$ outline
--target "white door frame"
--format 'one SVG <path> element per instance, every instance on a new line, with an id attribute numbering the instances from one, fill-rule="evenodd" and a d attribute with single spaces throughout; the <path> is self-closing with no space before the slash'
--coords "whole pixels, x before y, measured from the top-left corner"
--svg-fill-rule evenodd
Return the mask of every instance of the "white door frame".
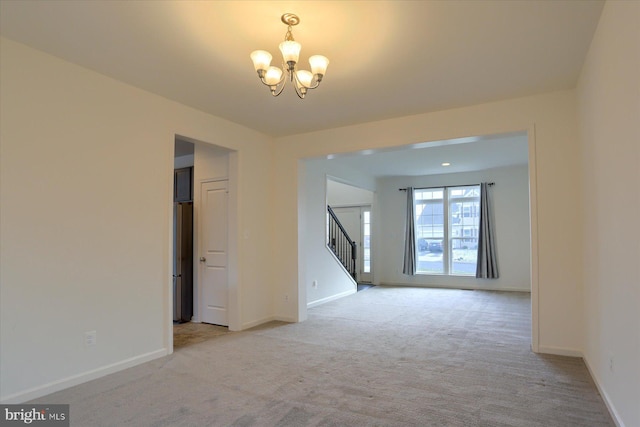
<path id="1" fill-rule="evenodd" d="M 221 147 L 228 150 L 228 188 L 229 194 L 228 199 L 229 213 L 228 220 L 229 234 L 228 249 L 229 253 L 228 270 L 228 310 L 229 330 L 234 331 L 242 330 L 242 326 L 240 314 L 240 302 L 238 260 L 238 251 L 240 239 L 239 226 L 238 187 L 239 155 L 238 151 Z M 196 144 L 216 145 L 183 136 L 177 133 L 172 133 L 167 139 L 168 151 L 172 154 L 167 156 L 166 171 L 166 191 L 167 205 L 165 216 L 167 249 L 165 253 L 165 265 L 163 272 L 165 278 L 164 285 L 165 289 L 163 303 L 164 347 L 167 354 L 173 353 L 173 255 L 173 190 L 174 154 L 175 139 L 178 138 Z M 199 318 L 198 302 L 194 302 L 194 317 L 193 321 L 198 322 Z M 198 294 L 199 289 L 194 288 L 194 296 Z M 193 262 L 198 262 L 195 256 Z M 194 211 L 197 209 L 194 202 Z M 197 286 L 195 280 L 193 286 Z"/>
<path id="2" fill-rule="evenodd" d="M 535 122 L 530 122 L 527 128 L 504 129 L 500 130 L 496 129 L 490 135 L 509 133 L 526 133 L 527 137 L 528 151 L 529 202 L 530 241 L 531 253 L 530 265 L 531 297 L 531 350 L 536 353 L 540 352 L 539 339 L 539 325 L 540 321 L 539 304 L 539 258 L 538 254 L 539 248 L 538 242 L 537 179 L 536 144 Z M 298 290 L 299 294 L 298 315 L 299 319 L 307 319 L 305 276 L 300 268 Z M 298 158 L 297 176 L 300 181 L 305 169 L 300 165 L 304 159 Z M 303 238 L 299 234 L 298 241 L 299 247 L 304 247 Z M 302 188 L 298 187 L 298 201 L 302 200 Z M 452 136 L 444 139 L 452 139 L 459 138 L 459 136 Z M 339 182 L 344 182 L 339 179 L 326 176 Z M 300 266 L 300 254 L 297 260 Z M 392 147 L 400 149 L 403 147 Z"/>

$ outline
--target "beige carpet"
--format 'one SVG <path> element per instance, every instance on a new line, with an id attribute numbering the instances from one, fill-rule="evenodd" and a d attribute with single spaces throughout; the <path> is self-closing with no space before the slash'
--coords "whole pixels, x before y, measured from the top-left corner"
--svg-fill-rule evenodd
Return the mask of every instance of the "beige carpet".
<path id="1" fill-rule="evenodd" d="M 174 352 L 184 347 L 200 343 L 222 335 L 230 333 L 229 329 L 226 327 L 202 323 L 190 323 L 174 324 L 173 328 L 174 348 Z"/>
<path id="2" fill-rule="evenodd" d="M 170 356 L 38 399 L 38 403 L 71 403 L 71 426 L 558 426 L 614 426 L 581 359 L 533 354 L 530 350 L 530 300 L 528 294 L 434 289 L 376 287 L 309 310 L 309 320 L 298 324 L 273 323 L 244 332 L 226 334 L 180 349 Z"/>

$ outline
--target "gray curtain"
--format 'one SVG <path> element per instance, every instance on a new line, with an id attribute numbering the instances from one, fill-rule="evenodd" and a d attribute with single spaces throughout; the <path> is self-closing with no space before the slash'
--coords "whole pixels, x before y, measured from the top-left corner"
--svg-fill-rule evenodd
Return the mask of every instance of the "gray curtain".
<path id="1" fill-rule="evenodd" d="M 406 210 L 406 223 L 405 238 L 404 255 L 403 274 L 410 275 L 415 275 L 416 271 L 416 250 L 415 227 L 414 191 L 413 187 L 408 187 L 406 190 L 407 197 Z"/>
<path id="2" fill-rule="evenodd" d="M 486 183 L 481 183 L 480 202 L 480 224 L 478 242 L 477 264 L 476 271 L 476 278 L 487 278 L 494 279 L 499 277 L 497 263 L 494 231 L 493 216 L 488 191 L 489 185 Z"/>

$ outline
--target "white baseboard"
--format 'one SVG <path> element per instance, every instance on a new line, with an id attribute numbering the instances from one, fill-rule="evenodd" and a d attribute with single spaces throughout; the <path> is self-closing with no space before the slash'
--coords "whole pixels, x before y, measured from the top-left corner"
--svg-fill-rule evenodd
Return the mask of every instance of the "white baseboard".
<path id="1" fill-rule="evenodd" d="M 587 357 L 583 357 L 584 362 L 607 408 L 613 420 L 617 427 L 625 427 L 625 425 L 622 421 L 613 404 L 609 396 L 601 385 L 599 378 L 591 367 Z"/>
<path id="2" fill-rule="evenodd" d="M 4 404 L 19 404 L 80 384 L 147 362 L 164 356 L 170 353 L 163 348 L 102 367 L 61 379 L 17 393 L 0 398 L 0 402 Z"/>
<path id="3" fill-rule="evenodd" d="M 538 349 L 538 353 L 557 355 L 564 356 L 574 357 L 578 357 L 583 358 L 583 354 L 581 350 L 575 349 L 556 347 L 539 345 Z"/>
<path id="4" fill-rule="evenodd" d="M 611 400 L 601 384 L 600 380 L 591 367 L 588 359 L 580 350 L 545 346 L 539 346 L 539 353 L 576 357 L 582 358 L 586 366 L 588 371 L 596 386 L 598 391 L 602 398 L 613 420 L 617 427 L 625 427 Z"/>
<path id="5" fill-rule="evenodd" d="M 328 297 L 313 301 L 307 304 L 307 309 L 320 305 L 324 304 L 331 301 L 342 298 L 346 296 L 351 295 L 357 292 L 357 289 L 353 289 L 334 295 Z"/>
<path id="6" fill-rule="evenodd" d="M 462 284 L 449 285 L 439 284 L 404 283 L 380 283 L 379 286 L 398 287 L 432 288 L 443 289 L 466 290 L 495 291 L 520 292 L 530 293 L 531 289 L 511 287 L 494 287 L 482 285 L 478 286 L 473 286 Z"/>
<path id="7" fill-rule="evenodd" d="M 241 330 L 244 330 L 249 329 L 272 321 L 281 320 L 276 318 L 276 316 L 269 316 L 267 317 L 248 322 L 242 324 L 241 326 Z"/>
<path id="8" fill-rule="evenodd" d="M 298 320 L 294 319 L 296 318 L 285 316 L 274 316 L 274 317 L 272 320 L 284 322 L 289 323 L 298 323 Z"/>

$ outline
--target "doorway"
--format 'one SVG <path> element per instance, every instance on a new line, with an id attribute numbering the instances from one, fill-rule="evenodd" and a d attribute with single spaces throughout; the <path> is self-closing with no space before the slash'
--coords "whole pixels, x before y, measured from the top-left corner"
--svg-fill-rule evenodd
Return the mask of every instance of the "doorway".
<path id="1" fill-rule="evenodd" d="M 331 207 L 352 240 L 356 243 L 357 247 L 356 255 L 357 275 L 357 283 L 372 283 L 372 277 L 371 238 L 371 205 L 365 205 L 363 206 Z"/>
<path id="2" fill-rule="evenodd" d="M 350 238 L 356 245 L 356 282 L 361 283 L 373 283 L 373 277 L 372 216 L 372 207 L 374 200 L 374 192 L 350 184 L 328 176 L 326 180 L 326 193 L 327 204 L 331 207 L 341 224 L 346 230 Z"/>
<path id="3" fill-rule="evenodd" d="M 523 280 L 507 289 L 531 291 L 532 347 L 536 352 L 538 348 L 538 281 L 536 195 L 535 134 L 533 127 L 527 130 L 497 134 L 418 143 L 400 147 L 337 154 L 321 158 L 307 160 L 305 166 L 307 190 L 315 188 L 322 172 L 363 184 L 375 190 L 376 199 L 373 211 L 373 240 L 375 268 L 374 283 L 453 287 L 458 278 L 449 276 L 409 277 L 402 274 L 402 248 L 404 243 L 403 224 L 405 220 L 403 213 L 406 199 L 399 196 L 399 189 L 409 186 L 443 186 L 452 177 L 460 180 L 453 183 L 461 185 L 480 181 L 492 177 L 485 171 L 509 168 L 518 169 L 517 180 L 503 180 L 504 185 L 500 186 L 503 202 L 506 194 L 518 193 L 518 200 L 528 202 L 528 208 L 518 209 L 517 219 L 524 234 L 518 243 L 528 241 L 527 254 L 515 263 L 509 263 L 511 276 L 504 275 L 502 283 L 507 283 L 516 272 Z M 504 285 L 482 284 L 469 277 L 463 287 L 471 289 L 493 286 L 507 290 Z M 315 264 L 307 263 L 305 273 L 306 277 L 313 277 L 318 274 Z M 303 237 L 299 243 L 311 248 L 312 243 Z M 503 209 L 501 216 L 515 217 Z M 525 252 L 507 250 L 507 254 Z M 502 236 L 512 236 L 503 231 Z"/>
<path id="4" fill-rule="evenodd" d="M 237 254 L 238 242 L 230 236 L 237 236 L 238 218 L 237 191 L 238 158 L 237 151 L 176 135 L 174 141 L 174 169 L 191 168 L 192 174 L 193 231 L 192 248 L 193 286 L 192 315 L 189 323 L 182 323 L 175 342 L 179 346 L 185 342 L 202 339 L 203 337 L 220 335 L 220 326 L 229 331 L 240 330 L 239 303 L 237 293 L 229 294 L 228 289 L 237 287 Z M 174 324 L 167 333 L 168 348 L 174 349 Z M 169 295 L 169 304 L 172 316 L 176 305 L 173 301 L 174 292 L 172 283 Z M 211 317 L 209 307 L 215 307 L 218 315 L 223 308 L 223 316 Z M 171 251 L 175 251 L 176 245 L 172 238 Z"/>
<path id="5" fill-rule="evenodd" d="M 193 182 L 194 144 L 186 141 L 176 140 L 174 146 L 173 200 L 173 227 L 172 231 L 173 245 L 172 257 L 173 321 L 174 325 L 184 323 L 191 322 L 193 314 L 193 291 L 194 287 L 193 278 L 193 239 L 194 235 L 193 218 Z"/>

